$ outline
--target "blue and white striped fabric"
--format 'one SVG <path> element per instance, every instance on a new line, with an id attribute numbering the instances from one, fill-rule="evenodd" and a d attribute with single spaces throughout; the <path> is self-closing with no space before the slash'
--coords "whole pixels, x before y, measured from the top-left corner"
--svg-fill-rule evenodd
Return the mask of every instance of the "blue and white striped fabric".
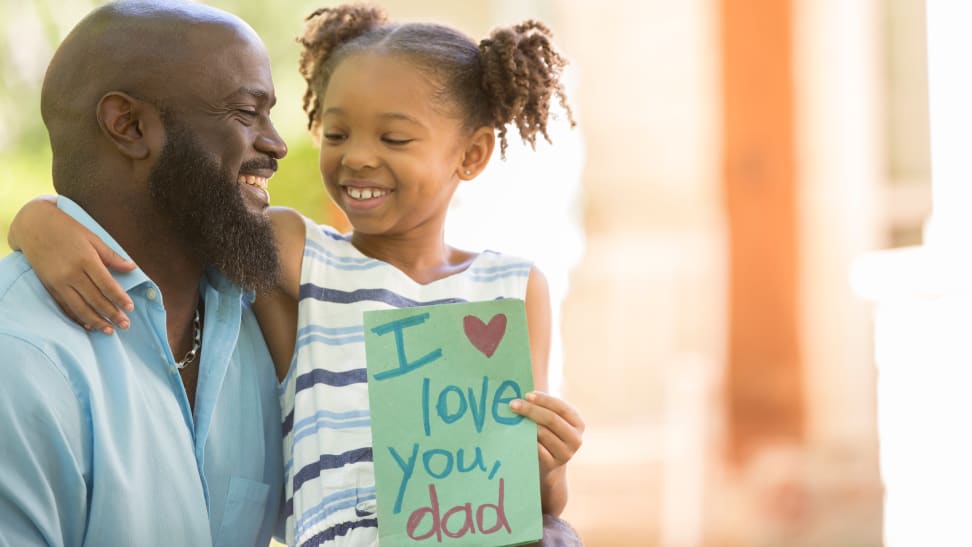
<path id="1" fill-rule="evenodd" d="M 479 254 L 467 270 L 423 286 L 388 263 L 369 258 L 353 247 L 347 238 L 331 229 L 308 221 L 301 277 L 297 343 L 290 371 L 281 386 L 286 482 L 287 542 L 293 546 L 344 546 L 365 547 L 377 544 L 376 493 L 374 477 L 362 317 L 363 311 L 504 298 L 524 299 L 531 263 L 522 259 L 489 251 Z"/>

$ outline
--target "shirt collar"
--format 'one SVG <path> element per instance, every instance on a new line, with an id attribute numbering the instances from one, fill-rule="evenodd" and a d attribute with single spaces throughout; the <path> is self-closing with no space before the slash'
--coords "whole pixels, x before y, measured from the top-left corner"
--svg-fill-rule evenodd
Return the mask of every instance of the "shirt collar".
<path id="1" fill-rule="evenodd" d="M 57 205 L 59 209 L 80 223 L 86 228 L 92 232 L 114 251 L 127 260 L 131 261 L 131 257 L 126 252 L 108 232 L 102 227 L 79 205 L 69 198 L 59 195 L 57 199 Z M 114 279 L 126 292 L 143 283 L 151 281 L 148 277 L 139 267 L 129 272 L 109 271 Z"/>
<path id="2" fill-rule="evenodd" d="M 241 297 L 251 304 L 255 299 L 256 295 L 255 291 L 243 289 L 224 276 L 220 271 L 213 267 L 208 267 L 204 273 L 200 289 L 204 290 L 207 285 L 213 288 L 218 292 L 225 295 L 239 293 Z"/>
<path id="3" fill-rule="evenodd" d="M 57 205 L 59 209 L 73 218 L 91 231 L 113 250 L 125 259 L 131 261 L 131 257 L 127 253 L 107 231 L 102 227 L 79 205 L 69 198 L 59 195 L 57 199 Z M 243 299 L 252 304 L 257 294 L 253 290 L 243 290 L 229 280 L 220 272 L 214 268 L 210 267 L 206 271 L 202 281 L 201 289 L 205 290 L 205 284 L 212 286 L 219 294 L 231 294 L 241 291 Z M 113 277 L 126 292 L 146 282 L 154 283 L 139 267 L 130 272 L 124 272 L 110 271 Z"/>

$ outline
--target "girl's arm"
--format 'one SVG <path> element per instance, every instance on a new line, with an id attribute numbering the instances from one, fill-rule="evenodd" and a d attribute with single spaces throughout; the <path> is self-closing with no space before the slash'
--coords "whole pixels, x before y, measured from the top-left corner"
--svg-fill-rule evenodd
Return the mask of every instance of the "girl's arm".
<path id="1" fill-rule="evenodd" d="M 54 196 L 43 196 L 29 202 L 18 212 L 11 225 L 7 240 L 12 249 L 22 251 L 41 281 L 67 316 L 89 330 L 96 329 L 111 335 L 115 326 L 126 330 L 130 323 L 123 310 L 134 310 L 132 301 L 110 275 L 108 268 L 129 272 L 137 266 L 109 248 L 103 241 L 82 225 L 58 209 Z M 290 209 L 273 208 L 270 213 L 275 232 L 281 266 L 277 287 L 268 293 L 259 295 L 254 304 L 254 312 L 260 324 L 280 379 L 286 375 L 295 344 L 300 270 L 304 243 L 304 223 L 300 214 Z"/>
<path id="2" fill-rule="evenodd" d="M 297 318 L 300 278 L 306 230 L 304 218 L 295 210 L 274 206 L 270 211 L 281 269 L 276 288 L 267 293 L 260 294 L 254 303 L 253 309 L 260 326 L 274 362 L 279 380 L 283 381 L 289 369 L 296 343 Z"/>
<path id="3" fill-rule="evenodd" d="M 14 218 L 8 234 L 8 244 L 16 251 L 22 251 L 40 280 L 66 315 L 88 330 L 96 329 L 108 334 L 114 333 L 114 326 L 124 329 L 128 328 L 130 322 L 124 312 L 134 310 L 133 302 L 112 277 L 107 268 L 129 272 L 137 267 L 134 263 L 124 259 L 87 228 L 57 208 L 55 196 L 42 196 L 27 203 Z"/>
<path id="4" fill-rule="evenodd" d="M 525 300 L 526 313 L 533 371 L 534 386 L 536 390 L 546 392 L 548 388 L 548 367 L 551 337 L 551 312 L 548 283 L 542 272 L 534 266 L 531 269 L 527 285 Z"/>
<path id="5" fill-rule="evenodd" d="M 560 515 L 566 506 L 568 494 L 567 489 L 566 464 L 581 446 L 584 423 L 577 411 L 566 402 L 545 392 L 548 386 L 547 374 L 550 343 L 551 315 L 547 282 L 542 273 L 534 267 L 529 277 L 525 302 L 534 373 L 535 391 L 526 395 L 525 400 L 512 401 L 511 406 L 514 411 L 536 422 L 538 431 L 538 445 L 540 468 L 541 501 L 543 513 L 556 516 Z"/>

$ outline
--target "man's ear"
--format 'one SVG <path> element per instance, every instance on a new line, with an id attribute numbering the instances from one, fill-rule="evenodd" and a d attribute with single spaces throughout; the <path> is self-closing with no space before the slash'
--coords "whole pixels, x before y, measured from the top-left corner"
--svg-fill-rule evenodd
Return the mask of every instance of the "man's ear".
<path id="1" fill-rule="evenodd" d="M 489 161 L 495 145 L 495 132 L 493 128 L 488 126 L 484 126 L 477 129 L 469 139 L 457 174 L 461 180 L 470 180 L 474 178 L 485 168 Z"/>
<path id="2" fill-rule="evenodd" d="M 151 150 L 151 141 L 146 134 L 150 121 L 148 117 L 156 117 L 154 110 L 146 103 L 123 92 L 112 91 L 102 97 L 97 106 L 97 118 L 99 126 L 104 135 L 110 140 L 123 155 L 134 160 L 143 160 L 149 157 Z"/>

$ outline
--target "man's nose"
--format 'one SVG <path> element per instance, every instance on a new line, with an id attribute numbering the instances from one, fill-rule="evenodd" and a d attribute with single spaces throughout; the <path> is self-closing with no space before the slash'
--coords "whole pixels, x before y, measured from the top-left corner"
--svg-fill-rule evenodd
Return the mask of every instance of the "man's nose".
<path id="1" fill-rule="evenodd" d="M 284 140 L 279 134 L 273 124 L 269 123 L 267 130 L 260 134 L 256 141 L 255 146 L 258 150 L 267 154 L 277 159 L 282 159 L 288 154 L 288 148 Z"/>

